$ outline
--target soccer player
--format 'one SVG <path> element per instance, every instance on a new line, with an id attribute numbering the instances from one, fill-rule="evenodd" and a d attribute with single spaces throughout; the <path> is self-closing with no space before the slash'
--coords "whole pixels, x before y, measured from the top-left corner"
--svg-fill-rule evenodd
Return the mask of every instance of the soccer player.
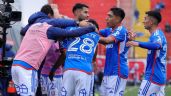
<path id="1" fill-rule="evenodd" d="M 87 20 L 89 19 L 89 6 L 85 4 L 81 3 L 76 3 L 73 8 L 72 11 L 74 15 L 75 18 L 74 19 L 78 21 Z M 94 73 L 93 71 L 92 76 L 91 91 L 91 95 L 89 96 L 93 96 L 93 92 L 94 80 Z M 93 64 L 91 65 L 94 66 L 96 61 L 95 62 L 96 58 L 97 52 L 95 52 L 94 57 L 94 59 L 92 61 Z M 95 23 L 93 24 L 98 24 L 96 23 Z"/>
<path id="2" fill-rule="evenodd" d="M 42 94 L 45 95 L 45 94 L 49 96 L 56 96 L 56 95 L 58 96 L 59 94 L 60 88 L 59 84 L 60 85 L 57 81 L 61 81 L 62 83 L 62 73 L 63 73 L 61 69 L 60 67 L 57 71 L 56 69 L 55 76 L 53 76 L 57 78 L 55 78 L 51 81 L 49 78 L 49 73 L 52 68 L 52 67 L 57 61 L 61 54 L 59 48 L 60 50 L 59 45 L 59 44 L 57 41 L 56 43 L 54 42 L 50 48 L 47 54 L 43 63 L 43 67 L 41 71 L 40 80 Z"/>
<path id="3" fill-rule="evenodd" d="M 113 7 L 115 8 L 111 8 L 109 12 L 106 14 L 108 15 L 106 19 L 107 24 L 108 28 L 101 30 L 100 29 L 100 34 L 104 37 L 101 37 L 99 42 L 106 45 L 106 60 L 104 70 L 104 75 L 103 80 L 101 86 L 101 93 L 100 91 L 101 96 L 122 96 L 124 93 L 125 88 L 128 76 L 128 68 L 127 61 L 128 47 L 126 47 L 126 43 L 128 40 L 128 35 L 127 30 L 121 23 L 125 16 L 125 12 L 121 8 L 117 8 Z"/>
<path id="4" fill-rule="evenodd" d="M 61 54 L 59 46 L 59 42 L 57 41 L 53 43 L 46 56 L 44 60 L 44 62 L 42 62 L 42 69 L 39 69 L 40 73 L 40 83 L 42 95 L 53 96 L 59 96 L 60 90 L 61 90 L 62 76 L 63 72 L 62 67 L 59 67 L 54 73 L 54 77 L 51 79 L 49 79 L 50 76 L 49 75 L 50 71 L 54 69 L 52 68 L 55 63 L 56 63 L 59 58 Z M 56 4 L 50 4 L 50 5 L 53 10 L 54 14 L 54 18 L 61 18 L 61 16 L 59 12 L 58 7 Z"/>
<path id="5" fill-rule="evenodd" d="M 67 50 L 66 54 L 66 58 L 64 66 L 63 82 L 63 86 L 61 91 L 61 95 L 64 96 L 90 96 L 90 91 L 91 85 L 92 75 L 91 75 L 93 70 L 92 67 L 92 60 L 99 40 L 99 36 L 96 32 L 92 32 L 79 37 L 73 38 L 69 38 L 67 42 L 68 47 Z M 91 20 L 88 21 L 94 23 L 98 24 L 95 21 Z M 76 29 L 73 27 L 69 29 L 71 30 Z"/>
<path id="6" fill-rule="evenodd" d="M 128 42 L 127 45 L 128 46 L 137 46 L 143 48 L 148 49 L 147 62 L 144 79 L 141 84 L 139 91 L 138 96 L 156 96 L 160 93 L 158 92 L 163 92 L 163 89 L 166 82 L 166 62 L 167 46 L 167 42 L 163 32 L 158 28 L 158 24 L 161 22 L 162 18 L 160 13 L 156 11 L 150 11 L 146 12 L 146 15 L 144 19 L 144 27 L 149 31 L 151 35 L 148 42 L 132 41 Z M 163 94 L 162 96 L 164 96 Z"/>
<path id="7" fill-rule="evenodd" d="M 89 7 L 85 4 L 80 3 L 76 3 L 73 8 L 72 11 L 74 15 L 75 18 L 74 19 L 78 21 L 87 20 L 89 17 Z"/>
<path id="8" fill-rule="evenodd" d="M 37 70 L 39 69 L 40 65 L 47 53 L 52 44 L 53 40 L 59 40 L 60 38 L 71 37 L 80 36 L 86 33 L 95 31 L 95 28 L 91 26 L 82 28 L 79 28 L 75 30 L 68 31 L 64 29 L 59 28 L 59 27 L 63 27 L 64 28 L 68 26 L 77 26 L 77 25 L 76 21 L 72 20 L 60 19 L 49 19 L 46 14 L 39 12 L 40 13 L 40 17 L 43 16 L 46 18 L 39 18 L 34 15 L 33 14 L 32 20 L 34 17 L 34 19 L 31 25 L 28 29 L 27 27 L 27 31 L 23 39 L 19 49 L 14 59 L 12 67 L 12 78 L 15 84 L 16 90 L 17 88 L 17 93 L 21 95 L 27 96 L 31 95 L 34 96 L 35 94 L 37 83 Z M 80 21 L 80 24 L 83 24 L 83 22 L 81 23 Z M 89 24 L 84 22 L 84 24 Z"/>

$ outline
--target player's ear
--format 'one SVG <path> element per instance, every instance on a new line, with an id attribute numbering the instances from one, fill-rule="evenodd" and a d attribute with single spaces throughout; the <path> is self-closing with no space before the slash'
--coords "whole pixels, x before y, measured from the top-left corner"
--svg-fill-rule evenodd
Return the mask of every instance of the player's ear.
<path id="1" fill-rule="evenodd" d="M 49 13 L 48 16 L 48 17 L 53 18 L 55 17 Z"/>

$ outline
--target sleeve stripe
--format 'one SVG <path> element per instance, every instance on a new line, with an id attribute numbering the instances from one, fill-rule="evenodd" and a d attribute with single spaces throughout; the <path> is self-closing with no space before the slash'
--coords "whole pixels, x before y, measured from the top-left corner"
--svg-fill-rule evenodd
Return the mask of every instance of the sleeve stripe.
<path id="1" fill-rule="evenodd" d="M 116 38 L 114 37 L 116 36 L 110 35 L 111 38 L 112 36 L 113 41 L 116 42 L 117 42 Z"/>

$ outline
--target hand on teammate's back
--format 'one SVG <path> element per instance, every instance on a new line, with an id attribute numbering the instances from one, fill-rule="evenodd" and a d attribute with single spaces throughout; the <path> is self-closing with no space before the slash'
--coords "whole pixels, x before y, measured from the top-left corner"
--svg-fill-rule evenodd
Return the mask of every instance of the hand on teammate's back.
<path id="1" fill-rule="evenodd" d="M 82 20 L 84 21 L 80 21 L 79 24 L 80 27 L 86 27 L 91 25 L 89 24 L 91 23 L 87 22 L 87 20 Z"/>
<path id="2" fill-rule="evenodd" d="M 129 40 L 132 41 L 130 40 L 135 40 L 136 34 L 136 33 L 131 30 L 128 31 Z"/>

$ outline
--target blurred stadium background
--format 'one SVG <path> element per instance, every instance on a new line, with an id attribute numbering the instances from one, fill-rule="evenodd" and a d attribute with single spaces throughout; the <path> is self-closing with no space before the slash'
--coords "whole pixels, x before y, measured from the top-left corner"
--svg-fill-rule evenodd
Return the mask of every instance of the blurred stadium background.
<path id="1" fill-rule="evenodd" d="M 12 28 L 8 29 L 8 40 L 7 42 L 12 44 L 14 45 L 13 50 L 16 52 L 20 43 L 20 39 L 19 30 L 25 25 L 26 25 L 28 17 L 33 13 L 39 10 L 40 10 L 41 6 L 47 3 L 54 3 L 58 5 L 60 13 L 61 13 L 70 17 L 73 17 L 72 10 L 73 5 L 76 3 L 84 3 L 88 5 L 90 9 L 89 8 L 90 14 L 90 18 L 95 18 L 99 24 L 100 25 L 100 29 L 105 28 L 106 24 L 105 23 L 106 14 L 111 7 L 115 6 L 120 7 L 124 9 L 126 13 L 126 17 L 123 23 L 128 29 L 132 30 L 137 33 L 138 38 L 137 36 L 136 40 L 145 41 L 149 40 L 148 39 L 149 35 L 148 31 L 144 29 L 142 21 L 143 21 L 145 15 L 145 11 L 157 9 L 155 10 L 160 10 L 162 15 L 162 21 L 159 26 L 163 30 L 168 42 L 167 66 L 167 81 L 166 92 L 166 96 L 171 96 L 171 86 L 168 84 L 171 84 L 171 49 L 170 51 L 171 45 L 171 9 L 171 0 L 15 0 L 15 4 L 12 4 L 14 8 L 22 11 L 23 12 L 22 17 L 22 21 L 18 23 L 15 23 Z M 134 47 L 130 49 L 129 54 L 129 61 L 128 66 L 129 64 L 130 74 L 128 80 L 128 85 L 125 92 L 125 96 L 137 96 L 138 90 L 139 85 L 142 79 L 146 64 L 146 58 L 147 50 L 142 49 Z M 103 70 L 103 68 L 105 61 L 105 48 L 103 45 L 99 45 L 98 49 L 97 62 L 97 68 L 96 73 L 97 73 Z M 96 92 L 96 96 L 98 96 L 98 92 Z M 0 0 L 0 4 L 1 3 L 3 2 Z M 132 85 L 136 85 L 137 86 L 132 86 Z"/>

